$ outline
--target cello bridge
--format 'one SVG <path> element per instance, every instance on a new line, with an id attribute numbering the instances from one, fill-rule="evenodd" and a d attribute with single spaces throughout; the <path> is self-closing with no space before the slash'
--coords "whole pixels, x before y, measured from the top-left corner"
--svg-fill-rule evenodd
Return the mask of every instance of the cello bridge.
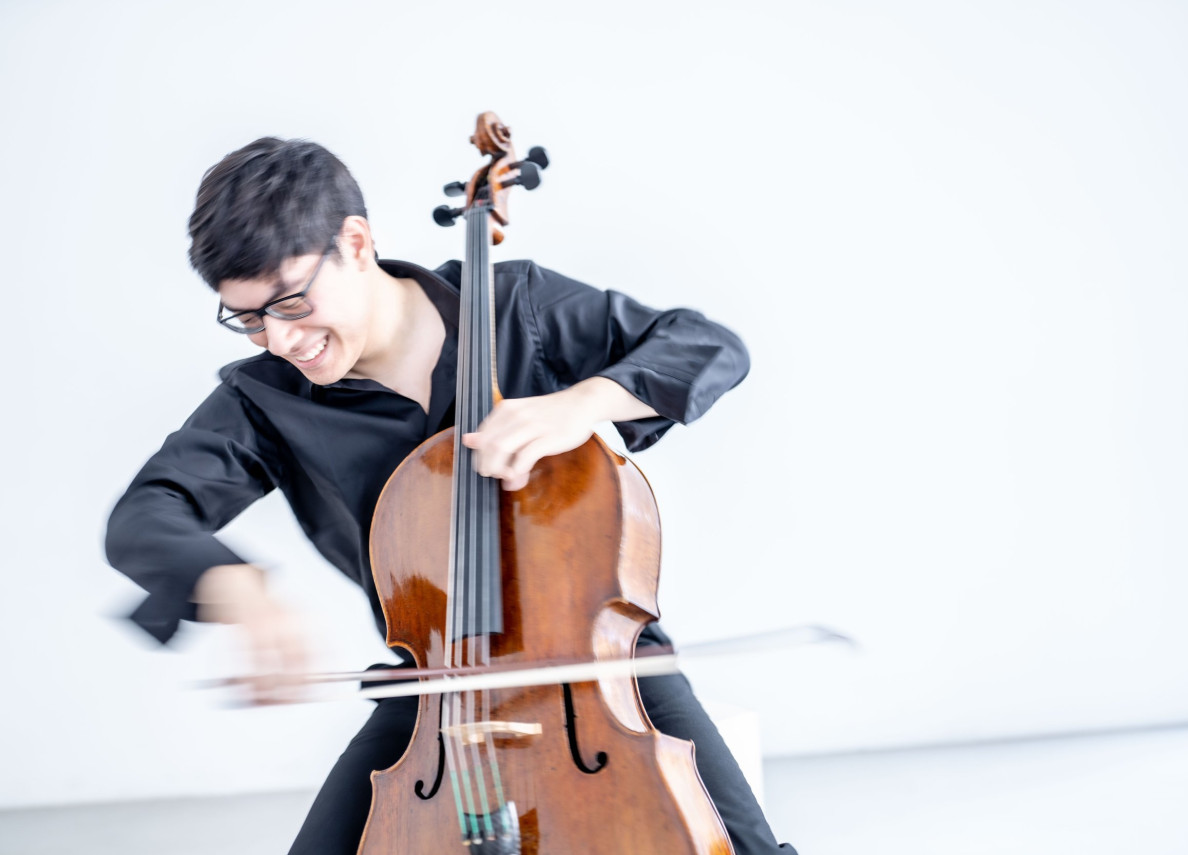
<path id="1" fill-rule="evenodd" d="M 482 743 L 487 735 L 493 734 L 498 735 L 516 737 L 536 736 L 542 734 L 542 727 L 540 723 L 527 723 L 503 721 L 483 721 L 472 723 L 448 726 L 441 729 L 443 736 L 455 738 L 466 744 Z"/>

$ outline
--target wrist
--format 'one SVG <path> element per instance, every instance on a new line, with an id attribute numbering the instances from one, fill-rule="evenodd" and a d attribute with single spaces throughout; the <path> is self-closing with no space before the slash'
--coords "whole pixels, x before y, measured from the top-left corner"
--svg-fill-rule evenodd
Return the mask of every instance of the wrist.
<path id="1" fill-rule="evenodd" d="M 258 566 L 247 564 L 214 566 L 200 576 L 191 598 L 197 605 L 199 621 L 223 623 L 241 623 L 268 607 L 270 600 L 267 590 L 265 574 Z"/>
<path id="2" fill-rule="evenodd" d="M 592 424 L 607 421 L 627 421 L 659 415 L 653 408 L 633 395 L 617 382 L 603 376 L 595 376 L 582 381 L 568 388 L 565 393 L 570 395 L 575 404 Z"/>

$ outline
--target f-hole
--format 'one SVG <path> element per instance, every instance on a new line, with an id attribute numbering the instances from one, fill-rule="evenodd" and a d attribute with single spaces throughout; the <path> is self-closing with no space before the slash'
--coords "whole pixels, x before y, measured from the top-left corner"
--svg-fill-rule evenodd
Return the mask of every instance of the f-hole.
<path id="1" fill-rule="evenodd" d="M 443 780 L 445 764 L 445 748 L 443 738 L 439 730 L 437 739 L 439 751 L 436 777 L 430 791 L 426 794 L 424 790 L 424 780 L 418 780 L 413 788 L 415 793 L 421 800 L 429 800 L 437 793 Z M 440 695 L 438 721 L 441 722 L 441 713 L 440 704 L 444 702 L 444 695 Z"/>
<path id="2" fill-rule="evenodd" d="M 595 756 L 595 765 L 591 768 L 582 758 L 577 738 L 576 717 L 570 683 L 564 683 L 563 691 L 566 719 L 566 726 L 571 757 L 580 771 L 589 774 L 594 774 L 602 770 L 607 765 L 608 755 L 603 751 L 599 751 Z"/>

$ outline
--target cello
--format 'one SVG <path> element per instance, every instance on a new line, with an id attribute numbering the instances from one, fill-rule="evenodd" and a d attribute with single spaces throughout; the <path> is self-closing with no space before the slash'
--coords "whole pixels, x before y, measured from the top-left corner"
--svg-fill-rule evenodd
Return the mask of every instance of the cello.
<path id="1" fill-rule="evenodd" d="M 388 645 L 408 652 L 418 668 L 466 669 L 524 667 L 571 659 L 610 660 L 630 657 L 642 628 L 658 618 L 659 518 L 654 496 L 639 468 L 594 436 L 578 449 L 538 461 L 523 489 L 511 492 L 475 472 L 471 450 L 461 443 L 500 400 L 496 372 L 490 245 L 501 242 L 511 186 L 535 187 L 548 159 L 540 148 L 517 162 L 508 130 L 493 113 L 483 113 L 470 140 L 490 159 L 466 184 L 447 185 L 447 193 L 466 194 L 463 208 L 438 208 L 434 218 L 445 226 L 464 216 L 467 242 L 461 285 L 456 426 L 429 438 L 396 469 L 380 495 L 371 526 L 371 565 L 386 619 Z M 358 855 L 469 853 L 508 855 L 627 853 L 651 855 L 731 855 L 730 840 L 695 768 L 692 744 L 657 732 L 647 718 L 633 677 L 607 675 L 588 682 L 421 695 L 412 742 L 394 767 L 372 773 L 373 801 Z"/>

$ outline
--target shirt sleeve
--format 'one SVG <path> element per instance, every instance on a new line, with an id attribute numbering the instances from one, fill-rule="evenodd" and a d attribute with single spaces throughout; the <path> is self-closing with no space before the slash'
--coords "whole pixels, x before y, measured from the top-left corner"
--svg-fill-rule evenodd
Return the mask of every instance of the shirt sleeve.
<path id="1" fill-rule="evenodd" d="M 225 383 L 218 387 L 145 465 L 112 511 L 107 528 L 106 549 L 109 562 L 149 594 L 131 616 L 132 620 L 163 644 L 175 634 L 182 619 L 195 620 L 196 608 L 190 597 L 199 577 L 212 566 L 245 562 L 213 535 L 249 505 L 276 487 L 280 477 L 279 456 L 273 443 L 238 392 Z"/>
<path id="2" fill-rule="evenodd" d="M 596 289 L 531 263 L 528 269 L 529 303 L 545 364 L 555 373 L 561 388 L 596 375 L 611 379 L 657 411 L 660 416 L 615 424 L 631 452 L 652 446 L 675 423 L 687 424 L 702 416 L 719 397 L 742 381 L 750 367 L 748 352 L 737 335 L 693 310 L 682 307 L 658 312 L 621 293 Z"/>

